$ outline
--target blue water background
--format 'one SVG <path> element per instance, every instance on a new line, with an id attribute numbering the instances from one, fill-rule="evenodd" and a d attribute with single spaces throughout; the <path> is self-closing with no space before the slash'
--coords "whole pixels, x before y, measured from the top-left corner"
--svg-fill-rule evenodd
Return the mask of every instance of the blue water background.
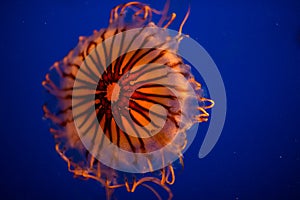
<path id="1" fill-rule="evenodd" d="M 228 111 L 225 125 L 220 139 L 211 153 L 203 159 L 198 159 L 198 151 L 201 145 L 204 133 L 200 131 L 195 141 L 185 155 L 185 169 L 177 175 L 175 184 L 172 188 L 176 199 L 224 200 L 277 199 L 282 200 L 291 199 L 295 200 L 300 199 L 300 139 L 299 135 L 300 71 L 300 1 L 290 0 L 216 1 L 197 1 L 173 0 L 171 10 L 177 13 L 177 18 L 171 28 L 177 30 L 190 4 L 192 13 L 184 27 L 184 31 L 199 42 L 210 54 L 219 68 L 225 84 L 228 99 Z M 43 90 L 41 83 L 45 74 L 54 61 L 62 59 L 77 43 L 78 36 L 92 34 L 92 30 L 107 26 L 110 8 L 125 1 L 118 0 L 61 1 L 13 0 L 1 3 L 0 10 L 1 32 L 1 55 L 1 122 L 1 160 L 0 199 L 36 200 L 47 199 L 99 200 L 104 198 L 103 188 L 96 182 L 76 179 L 67 170 L 66 164 L 55 152 L 53 139 L 48 130 L 48 126 L 42 119 Z M 120 199 L 153 199 L 153 194 L 145 189 L 139 189 L 135 194 L 129 194 L 122 190 L 117 193 Z M 164 1 L 145 1 L 157 9 L 163 8 Z"/>

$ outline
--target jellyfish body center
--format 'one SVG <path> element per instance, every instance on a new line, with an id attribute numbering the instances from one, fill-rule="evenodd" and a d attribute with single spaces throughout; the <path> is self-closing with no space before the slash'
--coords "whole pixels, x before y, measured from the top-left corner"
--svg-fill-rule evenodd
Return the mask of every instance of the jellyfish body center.
<path id="1" fill-rule="evenodd" d="M 114 102 L 116 102 L 119 98 L 120 91 L 120 87 L 118 83 L 112 83 L 108 85 L 107 88 L 107 93 L 106 97 L 109 101 Z"/>

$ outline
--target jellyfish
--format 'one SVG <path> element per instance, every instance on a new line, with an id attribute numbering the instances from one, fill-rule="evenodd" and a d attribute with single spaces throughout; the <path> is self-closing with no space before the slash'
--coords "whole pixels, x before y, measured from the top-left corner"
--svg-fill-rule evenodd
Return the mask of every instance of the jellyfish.
<path id="1" fill-rule="evenodd" d="M 193 124 L 207 121 L 209 116 L 208 109 L 213 108 L 214 101 L 203 96 L 201 84 L 195 80 L 190 68 L 177 53 L 180 42 L 186 35 L 182 34 L 182 28 L 188 17 L 189 11 L 182 22 L 177 35 L 171 35 L 166 30 L 176 18 L 175 12 L 168 16 L 169 0 L 163 10 L 159 11 L 143 3 L 137 2 L 130 2 L 115 7 L 110 11 L 109 27 L 94 31 L 92 35 L 87 37 L 80 36 L 77 46 L 73 49 L 60 61 L 55 62 L 46 75 L 42 84 L 51 97 L 47 98 L 43 108 L 45 118 L 51 121 L 50 131 L 55 139 L 55 149 L 62 159 L 67 163 L 68 169 L 76 177 L 81 177 L 98 181 L 105 187 L 108 200 L 112 196 L 114 190 L 123 187 L 129 192 L 134 192 L 140 185 L 151 190 L 158 199 L 163 199 L 155 187 L 156 185 L 166 191 L 169 200 L 173 197 L 170 187 L 175 181 L 175 172 L 172 161 L 178 160 L 183 167 L 183 158 L 182 154 L 187 142 L 186 132 Z M 160 16 L 160 20 L 156 22 L 152 21 L 153 14 Z"/>

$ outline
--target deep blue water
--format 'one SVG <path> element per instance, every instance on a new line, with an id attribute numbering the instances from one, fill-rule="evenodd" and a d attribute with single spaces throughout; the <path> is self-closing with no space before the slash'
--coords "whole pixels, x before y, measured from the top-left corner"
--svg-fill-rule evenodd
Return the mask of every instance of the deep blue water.
<path id="1" fill-rule="evenodd" d="M 300 199 L 300 138 L 299 134 L 300 72 L 300 0 L 284 0 L 224 1 L 212 2 L 195 0 L 190 2 L 191 14 L 183 30 L 199 42 L 210 54 L 218 66 L 223 78 L 228 98 L 228 111 L 225 125 L 220 139 L 211 153 L 203 159 L 198 159 L 198 153 L 203 137 L 200 132 L 190 149 L 185 154 L 185 170 L 177 175 L 176 183 L 172 188 L 176 199 L 194 199 L 209 200 L 232 199 L 238 200 L 257 199 Z M 1 4 L 0 12 L 1 30 L 1 106 L 1 180 L 0 193 L 1 199 L 24 199 L 28 200 L 43 199 L 89 199 L 98 200 L 104 198 L 103 190 L 97 182 L 74 179 L 67 169 L 66 164 L 55 152 L 53 139 L 48 130 L 48 126 L 42 119 L 43 90 L 41 82 L 52 63 L 62 58 L 76 45 L 79 35 L 90 35 L 94 29 L 99 29 L 107 26 L 110 9 L 124 0 L 72 1 L 35 1 L 14 0 Z M 178 13 L 178 19 L 171 28 L 177 29 L 190 3 L 184 0 L 172 0 L 171 10 Z M 139 190 L 133 194 L 128 194 L 124 191 L 118 191 L 119 199 L 153 199 L 152 194 L 146 190 Z M 164 1 L 148 1 L 154 8 L 163 8 Z"/>

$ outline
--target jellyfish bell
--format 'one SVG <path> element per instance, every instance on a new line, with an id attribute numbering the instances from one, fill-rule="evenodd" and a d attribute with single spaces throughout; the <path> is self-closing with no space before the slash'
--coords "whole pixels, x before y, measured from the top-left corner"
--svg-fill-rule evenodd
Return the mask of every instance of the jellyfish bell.
<path id="1" fill-rule="evenodd" d="M 168 2 L 163 11 L 158 11 L 145 4 L 137 2 L 131 2 L 126 4 L 117 6 L 111 11 L 108 28 L 102 29 L 87 37 L 80 37 L 78 45 L 61 61 L 55 62 L 42 84 L 49 93 L 55 97 L 55 106 L 44 105 L 45 117 L 51 120 L 54 126 L 49 129 L 55 139 L 55 149 L 68 165 L 68 169 L 76 176 L 94 179 L 100 182 L 106 189 L 109 198 L 114 189 L 124 187 L 130 192 L 134 192 L 139 185 L 143 186 L 151 190 L 160 199 L 160 195 L 149 184 L 154 183 L 165 189 L 171 199 L 172 193 L 168 186 L 175 182 L 175 174 L 172 164 L 177 158 L 182 162 L 182 154 L 187 144 L 187 131 L 193 125 L 207 120 L 209 115 L 206 110 L 212 107 L 213 101 L 202 96 L 201 92 L 201 84 L 196 81 L 189 67 L 177 53 L 180 41 L 185 37 L 181 32 L 188 15 L 184 19 L 177 34 L 167 29 L 174 19 L 176 15 L 167 16 Z M 161 19 L 157 24 L 151 20 L 153 14 L 161 15 Z M 145 174 L 139 178 L 132 178 L 131 174 Z M 126 17 L 132 17 L 132 22 L 126 22 Z M 54 81 L 54 76 L 58 77 L 58 81 Z M 201 105 L 205 102 L 211 105 Z M 154 171 L 161 171 L 158 175 Z M 124 178 L 118 176 L 123 173 Z"/>

